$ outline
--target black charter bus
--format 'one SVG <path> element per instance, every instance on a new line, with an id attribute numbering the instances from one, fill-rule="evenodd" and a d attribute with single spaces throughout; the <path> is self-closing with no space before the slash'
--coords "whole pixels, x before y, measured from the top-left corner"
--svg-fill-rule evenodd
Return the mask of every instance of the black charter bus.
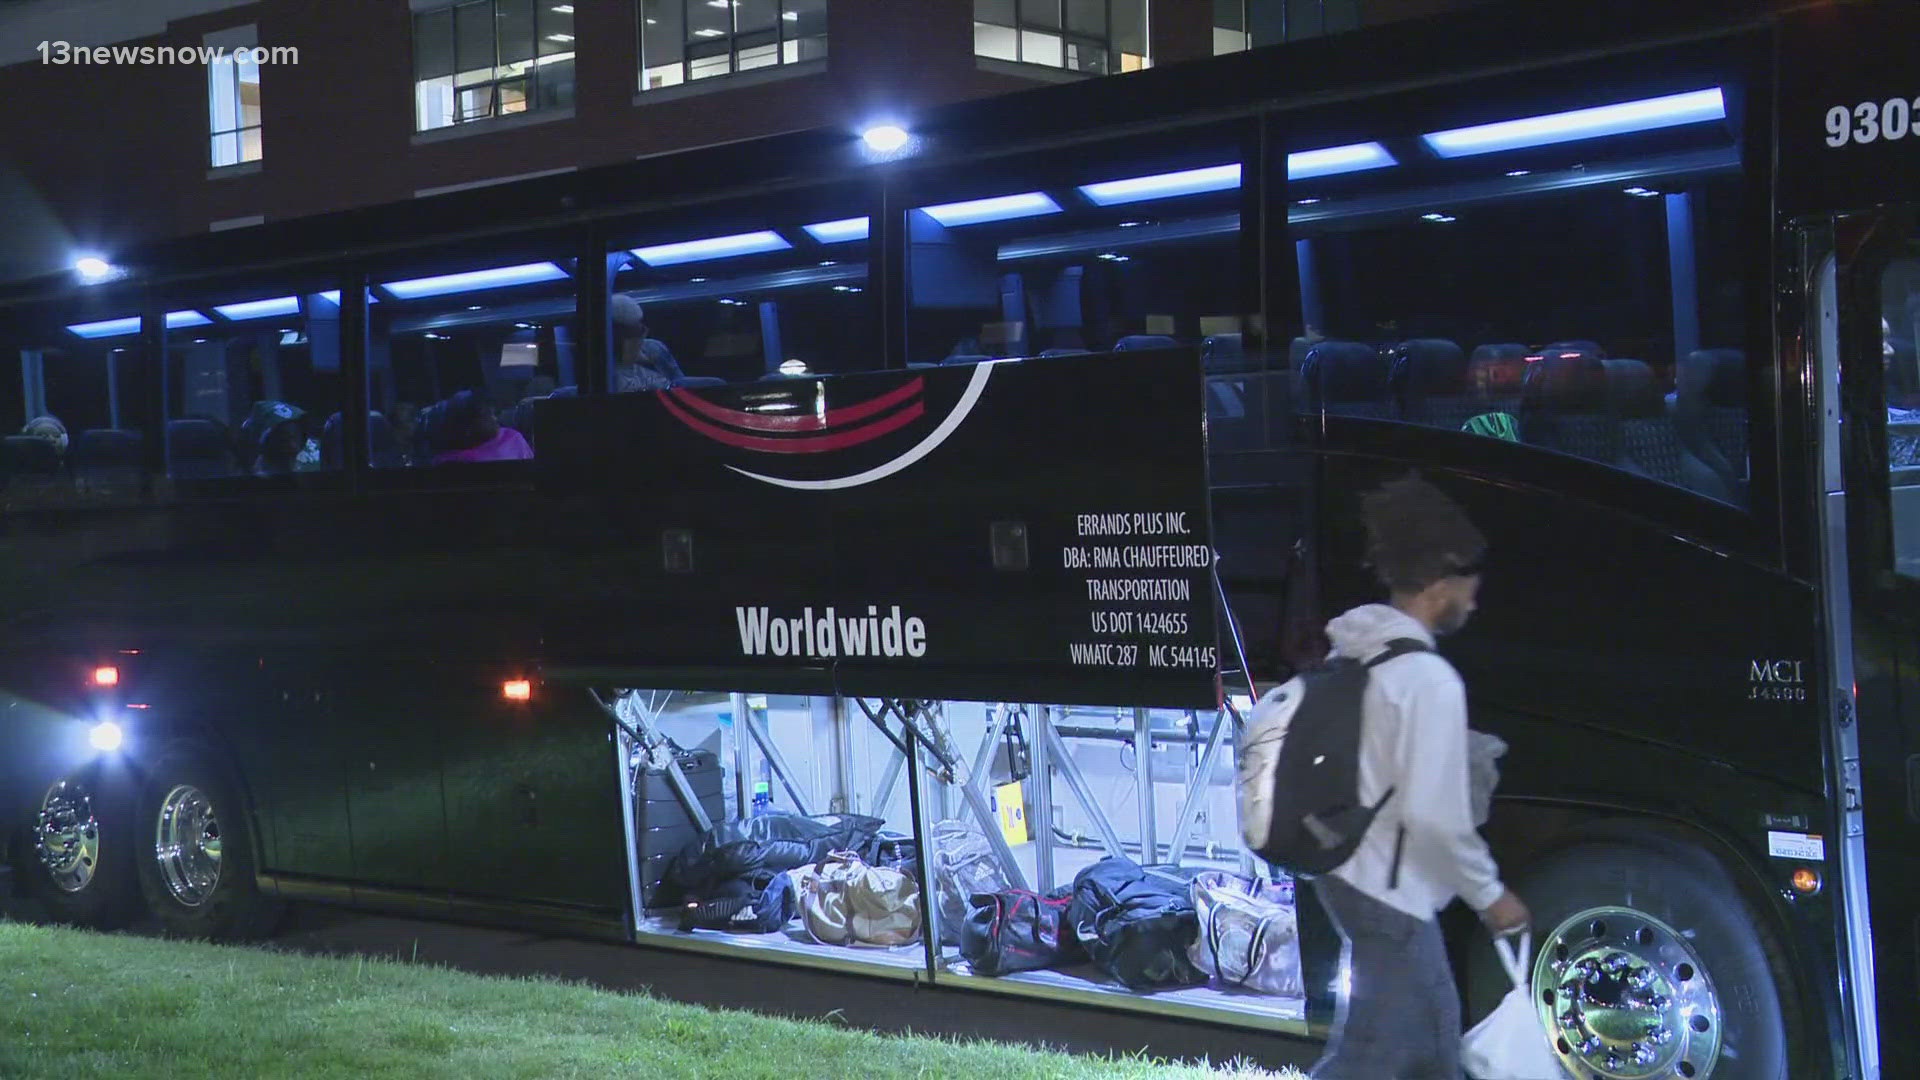
<path id="1" fill-rule="evenodd" d="M 0 828 L 12 882 L 62 919 L 105 928 L 148 914 L 182 934 L 260 936 L 287 898 L 550 929 L 766 964 L 769 982 L 830 968 L 991 1003 L 994 995 L 1321 1039 L 1346 985 L 1318 908 L 1240 845 L 1233 788 L 1235 735 L 1255 695 L 1322 655 L 1327 617 L 1378 595 L 1361 560 L 1358 495 L 1415 469 L 1461 500 L 1492 539 L 1480 614 L 1442 648 L 1467 679 L 1473 725 L 1506 743 L 1486 830 L 1509 881 L 1533 909 L 1539 1013 L 1569 1077 L 1920 1076 L 1920 747 L 1920 83 L 1905 58 L 1920 22 L 1908 3 L 1510 5 L 897 117 L 892 132 L 809 131 L 118 253 L 101 281 L 33 281 L 0 292 L 0 698 Z M 1258 980 L 1200 979 L 1178 962 L 1128 978 L 1083 955 L 1004 965 L 978 947 L 998 923 L 970 894 L 1061 894 L 1079 879 L 1140 866 L 1183 889 L 1234 879 L 1263 907 Z M 856 874 L 889 906 L 862 922 L 806 906 L 786 925 L 712 926 L 699 878 L 734 841 L 763 857 L 779 839 L 811 854 L 804 881 Z M 1507 989 L 1476 924 L 1448 916 L 1470 1020 Z"/>

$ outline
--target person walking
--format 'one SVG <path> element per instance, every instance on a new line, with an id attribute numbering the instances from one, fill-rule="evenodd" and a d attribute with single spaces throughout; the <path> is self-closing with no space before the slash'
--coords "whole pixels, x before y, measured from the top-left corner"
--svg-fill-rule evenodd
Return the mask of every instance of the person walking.
<path id="1" fill-rule="evenodd" d="M 1386 484 L 1362 500 L 1369 564 L 1391 601 L 1359 606 L 1333 619 L 1326 628 L 1335 655 L 1368 662 L 1393 650 L 1398 654 L 1372 668 L 1362 707 L 1358 794 L 1363 805 L 1385 804 L 1348 861 L 1312 882 L 1320 902 L 1342 938 L 1346 992 L 1341 994 L 1329 1047 L 1310 1075 L 1315 1080 L 1460 1080 L 1460 1004 L 1436 915 L 1458 897 L 1497 935 L 1519 931 L 1531 921 L 1525 904 L 1503 885 L 1487 845 L 1476 830 L 1470 800 L 1468 731 L 1464 684 L 1452 666 L 1432 650 L 1437 637 L 1460 630 L 1475 610 L 1486 540 L 1459 506 L 1427 481 L 1411 477 Z"/>

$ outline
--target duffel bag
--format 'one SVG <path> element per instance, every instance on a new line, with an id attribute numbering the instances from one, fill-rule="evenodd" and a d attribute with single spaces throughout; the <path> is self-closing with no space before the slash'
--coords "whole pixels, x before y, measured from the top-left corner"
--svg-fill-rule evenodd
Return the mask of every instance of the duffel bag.
<path id="1" fill-rule="evenodd" d="M 671 859 L 647 904 L 652 907 L 667 907 L 710 898 L 726 883 L 760 870 L 780 872 L 819 862 L 837 850 L 863 851 L 873 844 L 883 822 L 877 818 L 847 814 L 832 814 L 810 817 L 775 810 L 743 821 L 722 821 Z"/>
<path id="2" fill-rule="evenodd" d="M 716 824 L 712 834 L 718 844 L 748 839 L 763 845 L 763 866 L 775 870 L 790 870 L 802 865 L 819 862 L 835 851 L 852 851 L 867 855 L 884 823 L 881 819 L 854 814 L 824 814 L 811 817 L 784 811 L 767 811 L 742 821 L 726 821 Z"/>
<path id="3" fill-rule="evenodd" d="M 1195 879 L 1191 888 L 1198 921 L 1198 933 L 1189 951 L 1191 962 L 1222 988 L 1235 987 L 1278 996 L 1298 997 L 1303 995 L 1295 912 L 1280 886 L 1247 879 L 1227 872 L 1207 871 Z"/>
<path id="4" fill-rule="evenodd" d="M 708 899 L 687 904 L 680 914 L 682 930 L 703 929 L 743 933 L 770 933 L 784 928 L 798 911 L 793 881 L 787 873 L 762 870 L 719 886 Z"/>
<path id="5" fill-rule="evenodd" d="M 897 871 L 917 880 L 919 876 L 918 859 L 918 848 L 915 840 L 902 834 L 882 832 L 873 841 L 874 856 L 870 861 L 872 865 Z"/>
<path id="6" fill-rule="evenodd" d="M 868 866 L 855 852 L 835 852 L 820 862 L 794 871 L 802 921 L 811 936 L 823 944 L 892 946 L 917 941 L 923 925 L 919 889 L 912 879 L 894 870 Z"/>
<path id="7" fill-rule="evenodd" d="M 998 893 L 977 894 L 970 898 L 971 912 L 959 931 L 960 951 L 975 974 L 995 976 L 1053 966 L 1078 960 L 1084 955 L 1068 919 L 1071 898 L 1066 889 L 1046 897 L 1027 890 L 1010 890 Z"/>
<path id="8" fill-rule="evenodd" d="M 1197 985 L 1207 978 L 1189 959 L 1188 950 L 1197 936 L 1198 922 L 1187 881 L 1148 872 L 1129 859 L 1110 856 L 1082 870 L 1075 878 L 1069 915 L 1076 934 L 1092 962 L 1127 987 L 1136 990 Z"/>
<path id="9" fill-rule="evenodd" d="M 687 845 L 669 861 L 652 896 L 646 901 L 650 907 L 661 908 L 708 899 L 726 884 L 764 869 L 781 869 L 767 866 L 765 845 L 753 840 L 738 839 L 726 842 L 714 831 Z"/>
<path id="10" fill-rule="evenodd" d="M 983 832 L 966 821 L 951 819 L 935 823 L 930 836 L 932 869 L 940 914 L 940 936 L 943 944 L 956 944 L 959 940 L 960 928 L 969 918 L 971 896 L 1008 891 L 1012 886 Z"/>

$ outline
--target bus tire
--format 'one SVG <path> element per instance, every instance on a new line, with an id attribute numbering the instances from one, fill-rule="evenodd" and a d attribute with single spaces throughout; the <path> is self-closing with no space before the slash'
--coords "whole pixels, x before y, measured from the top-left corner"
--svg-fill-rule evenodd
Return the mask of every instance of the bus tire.
<path id="1" fill-rule="evenodd" d="M 1680 857 L 1661 846 L 1596 841 L 1561 850 L 1530 866 L 1508 884 L 1531 909 L 1534 956 L 1530 961 L 1536 1010 L 1553 1009 L 1557 1052 L 1572 1075 L 1592 1075 L 1595 1070 L 1570 1068 L 1587 1060 L 1601 1065 L 1607 1052 L 1627 1054 L 1642 1046 L 1664 1064 L 1660 1076 L 1711 1077 L 1715 1080 L 1789 1080 L 1791 1030 L 1798 1030 L 1790 988 L 1783 985 L 1764 920 L 1715 860 Z M 1600 1016 L 1606 1027 L 1607 1004 L 1633 992 L 1625 983 L 1644 968 L 1655 978 L 1642 1001 L 1629 1014 L 1635 1023 L 1653 1023 L 1669 1034 L 1665 1045 L 1595 1039 L 1582 1049 L 1563 1026 L 1568 1011 Z M 1512 987 L 1482 930 L 1468 951 L 1466 982 L 1468 1024 L 1490 1013 Z M 1580 961 L 1604 962 L 1611 956 L 1626 956 L 1629 967 L 1615 977 Z M 1565 988 L 1570 980 L 1587 1000 L 1570 1000 Z M 1571 1033 L 1591 1038 L 1594 1029 L 1584 1026 Z"/>
<path id="2" fill-rule="evenodd" d="M 136 812 L 138 881 L 147 907 L 170 936 L 218 940 L 248 940 L 270 935 L 278 921 L 282 905 L 258 891 L 253 827 L 232 781 L 201 752 L 181 745 L 162 752 L 148 769 Z"/>
<path id="3" fill-rule="evenodd" d="M 135 879 L 135 854 L 128 781 L 94 767 L 52 783 L 41 796 L 34 817 L 17 841 L 15 865 L 28 895 L 37 901 L 50 921 L 99 930 L 124 929 L 139 913 L 139 894 Z"/>

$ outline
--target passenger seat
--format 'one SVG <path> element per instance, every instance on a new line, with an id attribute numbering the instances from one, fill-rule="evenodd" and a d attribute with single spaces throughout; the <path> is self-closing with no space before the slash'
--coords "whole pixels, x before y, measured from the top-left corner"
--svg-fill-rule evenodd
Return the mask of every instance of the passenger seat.
<path id="1" fill-rule="evenodd" d="M 370 410 L 368 415 L 369 463 L 373 468 L 398 468 L 405 465 L 406 459 L 399 442 L 396 430 L 382 412 Z"/>
<path id="2" fill-rule="evenodd" d="M 1203 368 L 1210 373 L 1233 372 L 1247 368 L 1243 347 L 1243 336 L 1238 333 L 1207 336 L 1202 342 Z"/>
<path id="3" fill-rule="evenodd" d="M 54 487 L 63 477 L 63 464 L 59 450 L 53 443 L 36 436 L 22 435 L 9 435 L 0 440 L 0 483 L 15 489 L 46 489 Z"/>
<path id="4" fill-rule="evenodd" d="M 1617 467 L 1623 461 L 1618 424 L 1610 408 L 1608 370 L 1598 357 L 1570 351 L 1564 352 L 1549 351 L 1529 365 L 1519 410 L 1522 441 Z"/>
<path id="5" fill-rule="evenodd" d="M 1747 426 L 1745 355 L 1738 349 L 1706 349 L 1694 351 L 1678 364 L 1673 405 L 1674 423 L 1683 443 L 1718 475 L 1736 495 L 1736 501 L 1744 501 L 1749 471 Z"/>
<path id="6" fill-rule="evenodd" d="M 1717 473 L 1687 449 L 1667 411 L 1655 376 L 1647 363 L 1630 359 L 1611 359 L 1604 361 L 1609 377 L 1609 394 L 1614 411 L 1620 419 L 1624 448 L 1628 457 L 1649 477 L 1723 501 L 1731 501 L 1732 492 Z"/>
<path id="7" fill-rule="evenodd" d="M 320 455 L 321 467 L 326 470 L 338 470 L 344 467 L 344 447 L 343 414 L 335 411 L 326 421 L 322 428 L 320 439 Z"/>
<path id="8" fill-rule="evenodd" d="M 1393 416 L 1390 394 L 1390 364 L 1373 346 L 1358 342 L 1328 340 L 1314 345 L 1307 353 L 1302 369 L 1307 411 L 1324 411 L 1331 414 L 1385 419 Z"/>
<path id="9" fill-rule="evenodd" d="M 1590 340 L 1573 340 L 1552 343 L 1543 347 L 1541 352 L 1547 356 L 1560 355 L 1564 357 L 1575 354 L 1603 360 L 1607 358 L 1607 353 L 1598 343 Z"/>
<path id="10" fill-rule="evenodd" d="M 1647 475 L 1670 485 L 1682 486 L 1682 456 L 1684 451 L 1668 417 L 1651 369 L 1645 362 L 1632 359 L 1610 359 L 1603 362 L 1607 373 L 1610 406 L 1620 423 L 1623 446 L 1627 456 Z"/>
<path id="11" fill-rule="evenodd" d="M 187 417 L 169 421 L 166 426 L 170 474 L 176 479 L 200 479 L 235 475 L 237 471 L 227 433 L 217 421 L 202 417 Z"/>
<path id="12" fill-rule="evenodd" d="M 89 429 L 81 433 L 72 448 L 75 478 L 83 485 L 136 484 L 141 480 L 143 469 L 143 454 L 140 436 L 136 431 L 121 429 Z"/>
<path id="13" fill-rule="evenodd" d="M 1516 413 L 1529 365 L 1527 359 L 1529 352 L 1524 345 L 1516 343 L 1482 344 L 1472 352 L 1467 369 L 1467 379 L 1470 392 L 1486 405 L 1486 411 Z"/>
<path id="14" fill-rule="evenodd" d="M 1489 410 L 1469 392 L 1468 361 L 1460 347 L 1451 340 L 1431 338 L 1404 341 L 1394 348 L 1389 379 L 1400 417 L 1410 422 L 1458 431 L 1472 416 Z"/>
<path id="15" fill-rule="evenodd" d="M 1741 350 L 1728 348 L 1705 350 L 1712 358 L 1713 374 L 1705 388 L 1707 428 L 1710 436 L 1743 480 L 1749 475 L 1747 380 L 1745 356 Z"/>

